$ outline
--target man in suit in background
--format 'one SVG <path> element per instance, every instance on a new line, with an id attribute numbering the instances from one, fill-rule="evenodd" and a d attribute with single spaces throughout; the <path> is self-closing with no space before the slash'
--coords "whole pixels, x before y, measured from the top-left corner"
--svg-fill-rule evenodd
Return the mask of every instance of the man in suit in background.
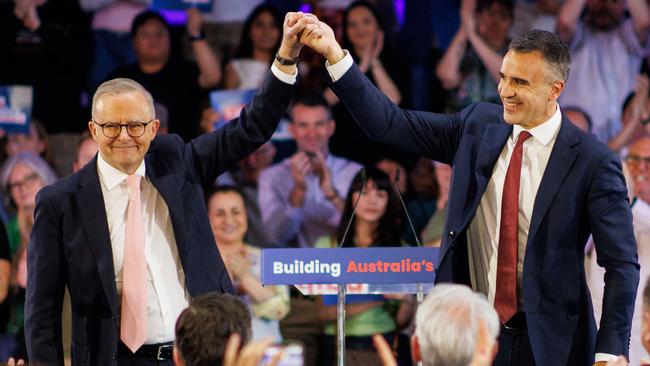
<path id="1" fill-rule="evenodd" d="M 619 159 L 604 146 L 563 118 L 556 101 L 565 87 L 571 61 L 569 50 L 554 33 L 535 30 L 521 35 L 512 41 L 502 63 L 498 90 L 503 106 L 476 102 L 453 116 L 402 110 L 391 102 L 369 82 L 354 64 L 349 54 L 338 45 L 330 28 L 322 23 L 309 26 L 301 41 L 326 57 L 333 90 L 370 137 L 414 154 L 418 154 L 453 166 L 453 178 L 436 281 L 464 283 L 485 294 L 498 312 L 502 325 L 496 365 L 589 365 L 595 361 L 602 362 L 628 352 L 631 319 L 639 276 L 635 241 L 627 193 Z M 583 260 L 585 244 L 590 233 L 594 237 L 600 265 L 606 270 L 603 316 L 597 333 L 590 296 L 586 285 Z"/>
<path id="2" fill-rule="evenodd" d="M 76 365 L 171 365 L 175 320 L 192 297 L 211 291 L 232 292 L 232 286 L 214 241 L 203 199 L 203 188 L 212 184 L 217 176 L 252 152 L 270 138 L 290 100 L 297 72 L 295 60 L 301 47 L 296 37 L 308 22 L 315 22 L 315 17 L 290 12 L 285 19 L 283 40 L 275 64 L 253 100 L 236 119 L 217 131 L 199 137 L 186 144 L 177 135 L 162 135 L 155 138 L 160 123 L 155 117 L 152 97 L 142 86 L 129 79 L 116 79 L 102 84 L 94 96 L 89 130 L 99 147 L 99 154 L 80 171 L 42 190 L 37 197 L 34 226 L 28 253 L 28 281 L 26 305 L 26 336 L 30 362 L 44 365 L 63 364 L 61 341 L 61 311 L 64 287 L 70 290 L 72 309 L 72 362 Z"/>

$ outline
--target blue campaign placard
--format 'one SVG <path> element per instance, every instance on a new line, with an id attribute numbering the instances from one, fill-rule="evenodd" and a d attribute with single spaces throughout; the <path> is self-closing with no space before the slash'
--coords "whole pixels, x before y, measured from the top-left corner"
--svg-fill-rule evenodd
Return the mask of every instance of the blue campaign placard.
<path id="1" fill-rule="evenodd" d="M 380 248 L 342 248 L 320 249 L 307 248 L 285 249 L 262 249 L 262 283 L 266 285 L 321 284 L 395 284 L 418 283 L 433 283 L 439 248 L 419 247 L 384 247 Z"/>
<path id="2" fill-rule="evenodd" d="M 255 89 L 245 89 L 241 90 L 224 90 L 214 91 L 210 93 L 210 103 L 212 108 L 219 113 L 220 119 L 215 124 L 215 129 L 217 129 L 238 116 L 245 105 L 251 101 L 257 90 Z"/>
<path id="3" fill-rule="evenodd" d="M 31 121 L 33 90 L 31 86 L 19 85 L 0 85 L 0 126 L 6 133 L 29 133 L 29 125 Z"/>
<path id="4" fill-rule="evenodd" d="M 152 9 L 160 11 L 163 10 L 184 10 L 190 8 L 196 8 L 202 12 L 206 13 L 212 11 L 213 1 L 211 0 L 153 0 L 151 7 Z"/>

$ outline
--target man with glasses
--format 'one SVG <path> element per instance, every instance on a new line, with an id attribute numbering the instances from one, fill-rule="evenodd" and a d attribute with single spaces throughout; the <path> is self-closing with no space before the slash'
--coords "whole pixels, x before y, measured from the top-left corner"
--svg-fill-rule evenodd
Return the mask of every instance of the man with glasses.
<path id="1" fill-rule="evenodd" d="M 625 158 L 625 161 L 629 170 L 632 182 L 634 197 L 643 201 L 647 204 L 650 204 L 650 137 L 645 136 L 636 141 L 630 146 L 628 154 Z"/>
<path id="2" fill-rule="evenodd" d="M 72 363 L 92 365 L 171 365 L 175 320 L 191 299 L 206 292 L 233 292 L 233 287 L 213 238 L 203 197 L 203 188 L 211 185 L 217 176 L 255 150 L 270 138 L 290 100 L 297 72 L 295 64 L 299 50 L 298 33 L 316 17 L 289 12 L 285 20 L 283 41 L 275 63 L 253 100 L 239 116 L 221 129 L 199 137 L 186 144 L 178 135 L 157 135 L 160 123 L 156 118 L 151 94 L 132 79 L 114 79 L 101 85 L 94 95 L 89 130 L 99 149 L 97 156 L 78 172 L 42 190 L 37 197 L 34 226 L 28 253 L 28 281 L 26 301 L 26 338 L 30 362 L 34 364 L 63 365 L 61 342 L 61 311 L 64 287 L 69 289 L 72 307 Z"/>

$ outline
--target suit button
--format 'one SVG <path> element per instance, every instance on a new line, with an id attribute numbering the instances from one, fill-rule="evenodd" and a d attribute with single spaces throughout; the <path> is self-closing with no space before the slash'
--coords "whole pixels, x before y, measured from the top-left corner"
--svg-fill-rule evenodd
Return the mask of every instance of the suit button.
<path id="1" fill-rule="evenodd" d="M 117 354 L 116 353 L 112 353 L 112 357 L 113 359 L 117 359 Z"/>
<path id="2" fill-rule="evenodd" d="M 457 234 L 455 231 L 452 230 L 448 232 L 448 238 L 451 239 L 455 238 Z"/>

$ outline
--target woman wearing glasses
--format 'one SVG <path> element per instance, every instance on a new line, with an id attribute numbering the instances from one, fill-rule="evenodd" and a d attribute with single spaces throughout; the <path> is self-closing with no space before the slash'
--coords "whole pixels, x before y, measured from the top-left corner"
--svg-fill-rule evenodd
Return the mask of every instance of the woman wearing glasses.
<path id="1" fill-rule="evenodd" d="M 55 173 L 43 158 L 32 152 L 23 152 L 10 157 L 4 164 L 0 170 L 0 183 L 4 192 L 4 196 L 8 198 L 6 204 L 8 209 L 16 214 L 8 221 L 7 230 L 11 261 L 10 289 L 7 300 L 2 304 L 0 313 L 9 315 L 5 329 L 0 330 L 6 336 L 3 341 L 8 348 L 15 348 L 9 352 L 14 356 L 26 358 L 24 333 L 23 329 L 24 319 L 24 301 L 26 282 L 26 248 L 31 232 L 33 223 L 35 199 L 37 192 L 46 185 L 53 183 L 56 179 Z"/>

